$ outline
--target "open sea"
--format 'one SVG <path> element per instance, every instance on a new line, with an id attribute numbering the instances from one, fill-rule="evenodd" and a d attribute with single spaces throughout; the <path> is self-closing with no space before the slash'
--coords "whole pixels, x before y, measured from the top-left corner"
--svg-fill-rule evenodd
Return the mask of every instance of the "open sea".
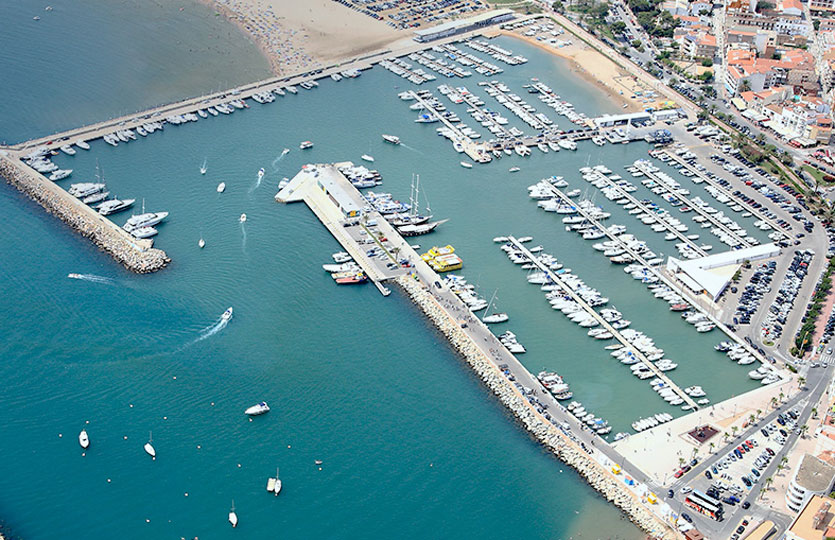
<path id="1" fill-rule="evenodd" d="M 425 247 L 452 243 L 465 262 L 461 273 L 511 318 L 499 328 L 513 330 L 529 351 L 521 358 L 531 370 L 556 369 L 571 385 L 577 400 L 623 432 L 635 418 L 672 409 L 581 329 L 552 308 L 491 240 L 495 235 L 529 235 L 604 295 L 680 365 L 668 375 L 681 386 L 700 384 L 715 402 L 755 387 L 746 371 L 712 349 L 721 334 L 699 334 L 629 276 L 528 198 L 526 187 L 549 175 L 563 175 L 573 188 L 588 188 L 577 168 L 603 163 L 616 172 L 648 152 L 645 143 L 599 147 L 582 142 L 578 151 L 510 157 L 468 170 L 459 166 L 460 156 L 396 96 L 411 84 L 376 66 L 355 80 L 321 81 L 320 87 L 242 111 L 181 126 L 114 148 L 96 140 L 91 151 L 53 159 L 75 173 L 61 185 L 92 179 L 98 167 L 114 197 L 134 198 L 149 211 L 170 211 L 155 243 L 174 259 L 170 267 L 154 275 L 134 276 L 8 185 L 0 190 L 0 214 L 6 227 L 0 238 L 1 359 L 0 517 L 11 535 L 25 539 L 268 538 L 641 538 L 641 534 L 569 469 L 533 441 L 399 291 L 384 299 L 372 286 L 337 287 L 321 268 L 340 247 L 304 204 L 280 205 L 273 200 L 278 182 L 309 162 L 359 161 L 360 154 L 372 154 L 385 182 L 379 189 L 408 200 L 411 175 L 417 174 L 435 217 L 449 219 L 435 234 L 414 239 Z M 0 7 L 10 31 L 0 34 L 0 67 L 7 77 L 0 89 L 0 139 L 16 141 L 266 76 L 266 63 L 246 37 L 207 8 L 196 3 L 56 2 L 51 12 L 28 0 Z M 523 85 L 536 76 L 589 116 L 618 111 L 597 88 L 573 77 L 566 63 L 514 39 L 502 38 L 498 43 L 531 60 L 496 77 L 522 96 Z M 596 200 L 657 252 L 675 254 L 671 244 L 598 193 Z M 483 92 L 477 76 L 451 83 L 466 86 L 522 129 L 526 127 Z M 263 489 L 278 467 L 285 488 L 277 499 Z M 250 421 L 242 410 L 265 399 L 273 411 Z M 566 129 L 570 123 L 534 99 L 527 100 Z M 488 136 L 460 106 L 441 99 L 467 123 Z M 141 450 L 151 431 L 158 457 L 154 462 Z M 92 445 L 83 456 L 76 437 L 85 427 Z M 241 523 L 234 531 L 225 520 L 233 501 Z M 400 135 L 400 147 L 383 143 L 381 133 Z M 681 184 L 710 201 L 702 188 L 681 177 Z M 235 315 L 227 325 L 219 317 L 231 305 Z M 703 231 L 702 239 L 722 252 L 719 242 Z M 655 197 L 636 181 L 638 198 Z M 310 151 L 297 149 L 304 139 L 316 143 Z"/>

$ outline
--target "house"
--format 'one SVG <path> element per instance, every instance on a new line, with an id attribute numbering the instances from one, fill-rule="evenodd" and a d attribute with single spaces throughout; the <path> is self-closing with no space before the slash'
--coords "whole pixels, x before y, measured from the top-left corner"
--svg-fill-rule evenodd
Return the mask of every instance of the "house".
<path id="1" fill-rule="evenodd" d="M 783 16 L 790 16 L 799 17 L 803 14 L 803 9 L 802 5 L 799 0 L 779 0 L 777 8 Z"/>
<path id="2" fill-rule="evenodd" d="M 814 13 L 829 13 L 835 11 L 835 0 L 810 0 L 809 5 L 810 11 Z"/>
<path id="3" fill-rule="evenodd" d="M 689 3 L 689 14 L 697 16 L 705 12 L 711 12 L 714 5 L 710 2 L 706 2 L 703 0 L 695 0 Z"/>
<path id="4" fill-rule="evenodd" d="M 717 44 L 715 36 L 705 33 L 689 34 L 685 36 L 682 42 L 683 50 L 688 54 L 691 59 L 696 58 L 708 58 L 712 59 L 717 53 Z"/>
<path id="5" fill-rule="evenodd" d="M 686 0 L 666 0 L 659 5 L 659 10 L 669 12 L 672 16 L 681 15 L 687 15 L 690 11 L 690 6 Z"/>
<path id="6" fill-rule="evenodd" d="M 684 15 L 675 15 L 672 17 L 680 22 L 680 26 L 685 27 L 691 27 L 700 24 L 700 19 L 698 16 Z"/>

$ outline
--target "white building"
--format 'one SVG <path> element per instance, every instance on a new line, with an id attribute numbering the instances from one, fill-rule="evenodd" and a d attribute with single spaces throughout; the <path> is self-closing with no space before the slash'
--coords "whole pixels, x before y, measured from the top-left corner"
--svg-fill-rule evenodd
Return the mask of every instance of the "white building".
<path id="1" fill-rule="evenodd" d="M 810 454 L 805 454 L 795 472 L 786 492 L 786 502 L 788 509 L 798 513 L 814 495 L 823 495 L 828 494 L 835 480 L 835 468 Z"/>

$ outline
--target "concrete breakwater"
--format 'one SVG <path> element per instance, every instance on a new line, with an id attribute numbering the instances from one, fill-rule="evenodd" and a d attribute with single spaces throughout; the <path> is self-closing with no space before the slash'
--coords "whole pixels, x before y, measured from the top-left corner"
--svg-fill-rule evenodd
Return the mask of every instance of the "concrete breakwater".
<path id="1" fill-rule="evenodd" d="M 408 275 L 395 280 L 445 336 L 487 386 L 516 417 L 535 439 L 548 448 L 561 460 L 579 472 L 593 488 L 626 514 L 632 523 L 648 534 L 656 538 L 669 539 L 681 538 L 680 534 L 656 515 L 646 508 L 622 482 L 542 416 L 536 413 L 529 403 L 497 367 L 476 345 L 460 326 L 436 300 L 419 281 Z"/>
<path id="2" fill-rule="evenodd" d="M 153 248 L 151 242 L 135 239 L 109 220 L 101 216 L 65 191 L 15 159 L 0 155 L 0 176 L 51 213 L 92 241 L 130 271 L 138 273 L 148 273 L 157 271 L 165 267 L 170 261 L 165 252 L 159 249 Z"/>

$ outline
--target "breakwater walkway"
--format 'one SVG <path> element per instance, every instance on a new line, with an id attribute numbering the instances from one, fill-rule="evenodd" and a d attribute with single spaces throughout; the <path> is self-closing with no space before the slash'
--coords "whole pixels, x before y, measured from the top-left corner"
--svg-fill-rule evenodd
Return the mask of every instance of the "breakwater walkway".
<path id="1" fill-rule="evenodd" d="M 358 206 L 363 197 L 338 170 L 337 165 L 319 164 L 305 166 L 275 197 L 280 202 L 305 201 L 334 237 L 367 273 L 372 280 L 397 284 L 441 331 L 488 387 L 534 437 L 563 461 L 574 468 L 600 493 L 624 512 L 635 525 L 654 537 L 667 539 L 682 538 L 672 525 L 677 517 L 672 509 L 653 494 L 658 489 L 647 476 L 571 415 L 505 347 L 498 339 L 441 280 L 439 276 L 392 226 L 364 204 Z M 373 256 L 368 254 L 374 246 L 378 248 Z M 402 264 L 388 265 L 392 260 Z"/>
<path id="2" fill-rule="evenodd" d="M 165 252 L 153 247 L 153 241 L 137 239 L 45 177 L 19 160 L 11 157 L 0 151 L 0 176 L 45 209 L 88 238 L 128 269 L 137 273 L 148 273 L 157 271 L 165 267 L 170 261 Z"/>

